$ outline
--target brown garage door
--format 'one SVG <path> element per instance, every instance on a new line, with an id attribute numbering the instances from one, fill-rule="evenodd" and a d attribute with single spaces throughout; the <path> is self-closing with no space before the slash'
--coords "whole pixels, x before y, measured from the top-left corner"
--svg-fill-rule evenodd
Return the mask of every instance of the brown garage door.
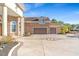
<path id="1" fill-rule="evenodd" d="M 47 28 L 34 28 L 34 34 L 47 34 Z"/>
<path id="2" fill-rule="evenodd" d="M 50 34 L 56 34 L 56 28 L 50 28 Z"/>

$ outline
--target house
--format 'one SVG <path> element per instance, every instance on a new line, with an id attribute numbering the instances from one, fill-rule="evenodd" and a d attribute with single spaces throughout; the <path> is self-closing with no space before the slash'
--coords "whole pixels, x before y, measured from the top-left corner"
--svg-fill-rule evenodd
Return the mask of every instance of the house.
<path id="1" fill-rule="evenodd" d="M 0 3 L 0 34 L 1 36 L 14 35 L 19 36 L 23 36 L 24 32 L 24 16 L 23 18 L 24 5 L 20 3 Z"/>
<path id="2" fill-rule="evenodd" d="M 69 32 L 72 34 L 78 34 L 79 32 L 79 24 L 75 24 L 77 25 L 73 25 L 72 30 Z"/>
<path id="3" fill-rule="evenodd" d="M 74 25 L 76 26 L 72 29 L 75 31 L 79 31 L 79 25 Z"/>
<path id="4" fill-rule="evenodd" d="M 35 34 L 53 34 L 60 33 L 60 26 L 58 24 L 52 23 L 51 22 L 49 18 L 47 17 L 25 17 L 24 20 L 24 32 L 26 33 L 30 32 L 28 33 Z"/>

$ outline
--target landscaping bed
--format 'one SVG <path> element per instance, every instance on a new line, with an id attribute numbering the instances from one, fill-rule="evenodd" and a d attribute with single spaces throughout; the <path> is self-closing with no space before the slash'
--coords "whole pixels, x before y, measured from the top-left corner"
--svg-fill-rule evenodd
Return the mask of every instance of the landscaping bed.
<path id="1" fill-rule="evenodd" d="M 8 56 L 8 54 L 13 47 L 19 43 L 17 42 L 12 42 L 14 43 L 6 44 L 2 44 L 0 47 L 0 56 Z"/>
<path id="2" fill-rule="evenodd" d="M 0 41 L 0 56 L 8 56 L 8 54 L 13 47 L 18 44 L 18 43 L 15 38 L 14 38 L 10 35 L 6 36 L 3 36 Z"/>

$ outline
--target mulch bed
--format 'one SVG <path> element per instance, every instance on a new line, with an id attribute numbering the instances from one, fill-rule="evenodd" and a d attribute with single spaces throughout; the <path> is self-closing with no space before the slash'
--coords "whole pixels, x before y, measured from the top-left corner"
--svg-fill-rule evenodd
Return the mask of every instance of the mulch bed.
<path id="1" fill-rule="evenodd" d="M 3 44 L 3 49 L 0 49 L 0 56 L 8 56 L 9 51 L 16 45 L 18 44 L 18 42 L 14 42 L 10 44 Z M 1 48 L 1 47 L 0 46 L 0 48 Z"/>

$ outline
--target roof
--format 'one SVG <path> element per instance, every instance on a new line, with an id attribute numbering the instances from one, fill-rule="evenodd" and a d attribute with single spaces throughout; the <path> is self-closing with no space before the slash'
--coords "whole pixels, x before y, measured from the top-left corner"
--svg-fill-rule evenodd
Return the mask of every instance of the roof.
<path id="1" fill-rule="evenodd" d="M 36 19 L 41 20 L 42 20 L 42 18 L 45 20 L 49 21 L 51 20 L 47 17 L 24 17 L 25 19 L 25 21 L 31 21 Z"/>
<path id="2" fill-rule="evenodd" d="M 60 27 L 61 29 L 62 26 L 60 24 L 54 23 L 51 22 L 49 26 L 50 27 Z"/>

